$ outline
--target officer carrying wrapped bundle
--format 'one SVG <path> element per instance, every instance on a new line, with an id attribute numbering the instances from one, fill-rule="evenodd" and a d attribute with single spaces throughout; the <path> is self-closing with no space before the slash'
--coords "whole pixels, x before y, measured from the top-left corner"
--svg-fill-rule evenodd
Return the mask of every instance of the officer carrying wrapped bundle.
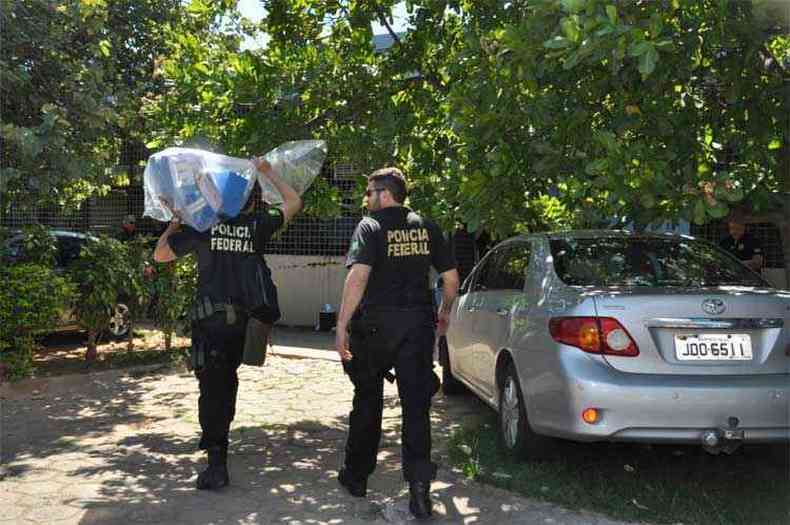
<path id="1" fill-rule="evenodd" d="M 320 171 L 326 152 L 323 141 L 302 141 L 284 145 L 262 157 L 246 160 L 185 148 L 171 148 L 151 157 L 145 172 L 145 214 L 159 220 L 171 221 L 158 240 L 154 255 L 156 262 L 167 262 L 191 253 L 197 257 L 198 275 L 197 295 L 189 315 L 192 327 L 191 359 L 200 390 L 198 405 L 202 433 L 199 448 L 208 452 L 208 467 L 198 475 L 197 488 L 216 490 L 228 484 L 227 454 L 230 424 L 234 417 L 238 385 L 237 370 L 240 364 L 263 365 L 273 324 L 280 318 L 277 291 L 264 257 L 265 247 L 271 237 L 301 210 L 301 194 Z"/>

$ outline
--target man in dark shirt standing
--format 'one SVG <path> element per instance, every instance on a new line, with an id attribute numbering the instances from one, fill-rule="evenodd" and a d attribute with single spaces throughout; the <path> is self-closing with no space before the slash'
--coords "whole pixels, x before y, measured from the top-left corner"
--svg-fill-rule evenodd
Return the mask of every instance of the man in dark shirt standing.
<path id="1" fill-rule="evenodd" d="M 432 513 L 429 489 L 438 467 L 431 461 L 430 403 L 434 390 L 432 355 L 435 337 L 429 271 L 432 265 L 443 279 L 443 297 L 439 312 L 438 332 L 441 336 L 446 330 L 459 283 L 458 274 L 448 245 L 438 227 L 405 207 L 406 185 L 402 173 L 397 168 L 385 168 L 369 175 L 366 193 L 367 207 L 371 215 L 362 219 L 353 234 L 346 264 L 350 269 L 345 282 L 337 325 L 336 348 L 354 385 L 354 396 L 344 465 L 339 474 L 339 482 L 354 496 L 365 497 L 368 479 L 374 470 L 380 438 L 383 403 L 383 377 L 394 365 L 402 410 L 402 466 L 404 478 L 410 484 L 410 511 L 419 519 L 428 518 Z"/>
<path id="2" fill-rule="evenodd" d="M 750 234 L 746 232 L 745 222 L 741 216 L 737 215 L 732 215 L 728 222 L 729 235 L 724 238 L 720 243 L 720 247 L 733 255 L 749 268 L 758 272 L 761 270 L 764 260 L 762 247 L 759 241 Z"/>
<path id="3" fill-rule="evenodd" d="M 182 228 L 177 216 L 162 234 L 155 249 L 154 258 L 157 262 L 168 262 L 189 253 L 196 253 L 198 269 L 198 294 L 192 327 L 193 363 L 197 362 L 195 372 L 199 382 L 200 395 L 198 405 L 202 433 L 199 448 L 207 451 L 209 465 L 197 478 L 197 488 L 215 490 L 228 484 L 227 456 L 229 428 L 234 417 L 238 387 L 237 369 L 241 365 L 248 319 L 252 317 L 269 327 L 280 317 L 274 284 L 263 256 L 266 241 L 302 208 L 300 196 L 276 174 L 266 160 L 253 159 L 257 168 L 284 197 L 283 208 L 268 208 L 262 216 L 255 214 L 259 192 L 253 191 L 245 209 L 238 217 L 221 222 L 203 233 L 186 226 Z"/>

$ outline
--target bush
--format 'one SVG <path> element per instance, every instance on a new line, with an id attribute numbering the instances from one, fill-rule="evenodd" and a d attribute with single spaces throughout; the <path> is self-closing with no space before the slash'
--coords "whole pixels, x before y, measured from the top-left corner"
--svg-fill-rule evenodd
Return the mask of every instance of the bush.
<path id="1" fill-rule="evenodd" d="M 197 283 L 197 269 L 194 257 L 185 257 L 169 263 L 156 264 L 154 273 L 148 283 L 153 299 L 153 306 L 152 310 L 154 324 L 163 332 L 165 340 L 165 349 L 169 350 L 172 335 L 179 320 L 184 318 L 196 295 Z"/>
<path id="2" fill-rule="evenodd" d="M 137 321 L 145 316 L 151 297 L 151 288 L 147 284 L 145 276 L 152 253 L 151 246 L 152 238 L 144 236 L 140 236 L 125 243 L 126 257 L 123 271 L 124 275 L 124 281 L 119 291 L 123 296 L 125 303 L 129 308 L 129 327 L 128 350 L 132 352 L 134 343 L 134 328 Z"/>
<path id="3" fill-rule="evenodd" d="M 24 263 L 0 266 L 0 281 L 3 285 L 0 289 L 0 363 L 2 363 L 0 378 L 4 376 L 15 380 L 29 375 L 32 371 L 33 352 L 35 344 L 34 334 L 53 328 L 73 300 L 75 288 L 68 278 L 58 275 L 49 267 L 39 264 Z"/>
<path id="4" fill-rule="evenodd" d="M 86 360 L 94 360 L 97 354 L 97 342 L 99 334 L 108 327 L 113 306 L 117 303 L 118 297 L 133 278 L 133 273 L 137 271 L 130 262 L 129 251 L 125 245 L 116 239 L 103 236 L 98 239 L 89 239 L 81 249 L 80 256 L 70 268 L 71 275 L 77 285 L 78 297 L 75 306 L 78 321 L 82 327 L 88 331 L 88 338 Z"/>
<path id="5" fill-rule="evenodd" d="M 55 237 L 49 233 L 49 229 L 45 226 L 36 224 L 25 226 L 23 230 L 24 240 L 23 240 L 25 259 L 23 262 L 39 264 L 48 267 L 53 267 L 57 256 L 58 249 Z"/>

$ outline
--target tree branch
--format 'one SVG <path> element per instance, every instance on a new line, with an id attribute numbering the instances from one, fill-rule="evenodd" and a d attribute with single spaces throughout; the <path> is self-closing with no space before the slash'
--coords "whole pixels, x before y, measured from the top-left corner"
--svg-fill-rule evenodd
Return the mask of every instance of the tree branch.
<path id="1" fill-rule="evenodd" d="M 401 45 L 401 41 L 398 35 L 394 31 L 390 25 L 386 17 L 381 5 L 376 5 L 376 11 L 378 15 L 380 23 L 386 28 L 389 34 L 398 45 Z"/>

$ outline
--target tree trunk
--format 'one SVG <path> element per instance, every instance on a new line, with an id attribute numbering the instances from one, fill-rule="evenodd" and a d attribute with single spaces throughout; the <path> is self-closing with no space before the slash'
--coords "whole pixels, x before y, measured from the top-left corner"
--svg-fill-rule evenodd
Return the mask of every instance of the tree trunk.
<path id="1" fill-rule="evenodd" d="M 172 332 L 167 330 L 164 334 L 164 343 L 165 351 L 168 352 L 171 350 L 172 338 Z"/>
<path id="2" fill-rule="evenodd" d="M 129 323 L 129 327 L 127 345 L 127 352 L 134 352 L 134 337 L 133 332 L 134 324 L 134 320 L 130 316 Z"/>
<path id="3" fill-rule="evenodd" d="M 88 332 L 87 349 L 85 359 L 90 362 L 95 361 L 97 357 L 97 338 L 98 334 L 95 330 L 91 329 Z"/>

